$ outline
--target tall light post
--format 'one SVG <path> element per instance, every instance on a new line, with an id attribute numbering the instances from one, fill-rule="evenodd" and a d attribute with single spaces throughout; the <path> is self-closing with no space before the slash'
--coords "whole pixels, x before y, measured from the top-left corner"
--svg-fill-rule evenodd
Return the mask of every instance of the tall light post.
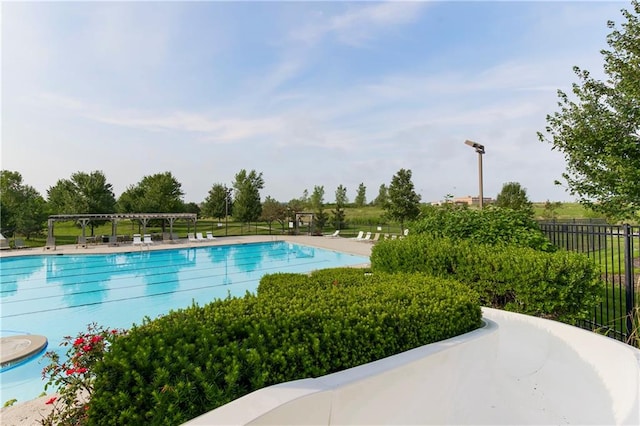
<path id="1" fill-rule="evenodd" d="M 469 140 L 465 140 L 465 144 L 475 149 L 478 154 L 479 183 L 479 208 L 482 209 L 483 207 L 483 183 L 482 160 L 482 156 L 485 152 L 485 146 Z"/>
<path id="2" fill-rule="evenodd" d="M 232 191 L 232 188 L 227 188 L 226 185 L 224 189 L 225 193 L 225 236 L 229 235 L 228 234 L 228 226 L 229 206 L 229 199 L 231 195 Z"/>

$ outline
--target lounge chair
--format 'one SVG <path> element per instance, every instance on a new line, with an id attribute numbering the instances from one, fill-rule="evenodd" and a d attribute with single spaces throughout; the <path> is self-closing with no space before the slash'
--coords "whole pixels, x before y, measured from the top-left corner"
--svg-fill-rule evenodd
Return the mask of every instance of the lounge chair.
<path id="1" fill-rule="evenodd" d="M 143 242 L 140 234 L 134 234 L 133 237 L 133 243 L 132 241 L 133 246 L 141 246 L 144 244 Z"/>
<path id="2" fill-rule="evenodd" d="M 371 240 L 372 244 L 373 243 L 378 241 L 380 237 L 380 233 L 375 233 L 375 234 Z"/>
<path id="3" fill-rule="evenodd" d="M 17 239 L 14 239 L 14 248 L 19 249 L 25 248 L 24 240 L 19 238 L 15 238 Z"/>
<path id="4" fill-rule="evenodd" d="M 354 238 L 357 240 L 362 240 L 364 235 L 364 231 L 359 231 L 358 235 Z"/>
<path id="5" fill-rule="evenodd" d="M 152 239 L 150 234 L 145 234 L 142 243 L 145 245 L 152 245 L 153 243 Z"/>
<path id="6" fill-rule="evenodd" d="M 85 248 L 87 247 L 87 240 L 85 236 L 79 236 L 78 235 L 77 240 L 76 248 L 80 247 Z"/>
<path id="7" fill-rule="evenodd" d="M 10 249 L 9 241 L 1 234 L 0 235 L 0 249 Z"/>
<path id="8" fill-rule="evenodd" d="M 199 242 L 206 241 L 206 240 L 203 236 L 202 232 L 197 232 L 196 235 L 196 240 Z"/>
<path id="9" fill-rule="evenodd" d="M 333 234 L 324 235 L 327 237 L 333 237 L 331 238 L 337 237 L 339 236 L 340 230 L 336 230 Z"/>
<path id="10" fill-rule="evenodd" d="M 194 233 L 188 233 L 188 241 L 191 242 L 197 242 L 197 240 Z"/>
<path id="11" fill-rule="evenodd" d="M 372 234 L 371 232 L 367 232 L 364 238 L 362 238 L 362 241 L 369 241 L 371 238 Z"/>
<path id="12" fill-rule="evenodd" d="M 207 231 L 206 234 L 206 240 L 211 240 L 209 241 L 216 240 L 216 239 L 213 235 L 211 231 Z"/>
<path id="13" fill-rule="evenodd" d="M 117 246 L 119 245 L 118 241 L 118 237 L 115 235 L 110 235 L 109 238 L 109 246 Z"/>

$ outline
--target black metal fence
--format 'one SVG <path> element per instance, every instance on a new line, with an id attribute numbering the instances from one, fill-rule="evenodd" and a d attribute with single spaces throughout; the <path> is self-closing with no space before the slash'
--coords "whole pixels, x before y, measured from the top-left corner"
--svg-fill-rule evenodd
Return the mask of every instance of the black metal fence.
<path id="1" fill-rule="evenodd" d="M 583 253 L 600 265 L 602 278 L 605 284 L 600 304 L 595 308 L 591 319 L 582 322 L 579 326 L 602 333 L 616 339 L 638 346 L 640 341 L 638 334 L 637 311 L 640 300 L 640 226 L 622 225 L 614 225 L 599 223 L 554 222 L 541 222 L 540 227 L 554 245 L 567 250 Z"/>

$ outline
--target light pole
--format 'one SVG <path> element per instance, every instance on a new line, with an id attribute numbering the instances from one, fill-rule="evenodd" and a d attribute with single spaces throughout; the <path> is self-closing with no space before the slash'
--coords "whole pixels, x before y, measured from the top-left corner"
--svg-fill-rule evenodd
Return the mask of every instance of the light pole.
<path id="1" fill-rule="evenodd" d="M 483 207 L 483 183 L 482 160 L 482 156 L 485 152 L 485 146 L 469 140 L 465 140 L 465 144 L 475 149 L 478 154 L 479 181 L 479 208 L 482 209 Z"/>
<path id="2" fill-rule="evenodd" d="M 228 234 L 228 219 L 229 213 L 228 209 L 229 205 L 229 198 L 231 195 L 232 189 L 225 186 L 224 190 L 225 192 L 225 236 L 229 235 Z"/>

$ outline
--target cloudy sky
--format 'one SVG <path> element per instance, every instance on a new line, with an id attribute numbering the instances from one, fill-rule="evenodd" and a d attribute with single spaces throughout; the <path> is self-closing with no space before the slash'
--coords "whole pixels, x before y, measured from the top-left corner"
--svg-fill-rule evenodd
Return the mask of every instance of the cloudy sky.
<path id="1" fill-rule="evenodd" d="M 621 8 L 630 8 L 630 2 L 327 2 L 3 2 L 1 6 L 2 32 L 2 115 L 1 168 L 20 172 L 25 182 L 46 196 L 46 189 L 77 171 L 102 170 L 118 195 L 147 175 L 169 171 L 182 183 L 186 201 L 202 202 L 214 183 L 231 184 L 240 169 L 262 171 L 265 182 L 263 193 L 284 202 L 301 196 L 304 190 L 324 185 L 326 202 L 333 202 L 337 185 L 345 185 L 352 201 L 359 183 L 366 185 L 368 201 L 402 168 L 412 170 L 414 186 L 425 202 L 478 193 L 477 154 L 463 143 L 467 138 L 484 144 L 484 195 L 495 197 L 505 182 L 521 182 L 532 201 L 570 201 L 573 197 L 552 183 L 564 172 L 564 156 L 538 140 L 535 132 L 544 130 L 546 115 L 557 110 L 557 89 L 568 90 L 576 79 L 571 67 L 577 65 L 603 77 L 601 49 L 606 47 L 607 19 L 622 23 Z"/>

